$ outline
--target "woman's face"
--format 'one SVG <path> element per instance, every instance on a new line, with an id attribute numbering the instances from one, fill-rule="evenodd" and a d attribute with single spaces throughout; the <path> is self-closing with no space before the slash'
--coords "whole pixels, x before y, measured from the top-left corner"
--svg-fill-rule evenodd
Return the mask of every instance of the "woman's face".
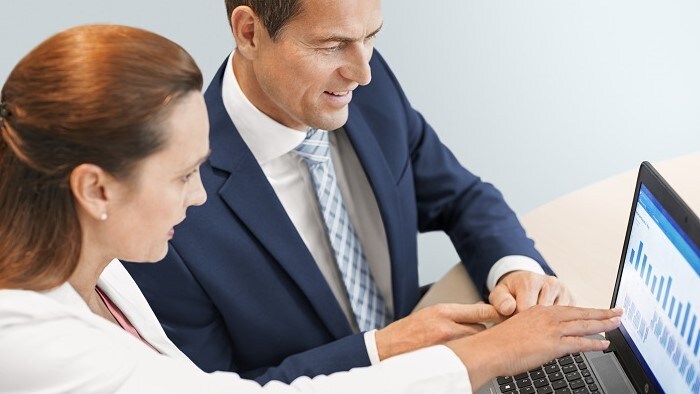
<path id="1" fill-rule="evenodd" d="M 159 126 L 166 135 L 165 145 L 160 151 L 145 158 L 136 167 L 132 177 L 120 183 L 118 197 L 109 207 L 107 222 L 112 221 L 109 236 L 117 258 L 135 262 L 155 262 L 161 260 L 167 254 L 168 242 L 174 235 L 174 226 L 184 220 L 188 206 L 203 204 L 206 200 L 206 193 L 203 187 L 199 173 L 199 167 L 209 154 L 208 121 L 205 104 L 202 95 L 198 92 L 193 92 L 179 99 L 173 106 L 164 122 Z"/>

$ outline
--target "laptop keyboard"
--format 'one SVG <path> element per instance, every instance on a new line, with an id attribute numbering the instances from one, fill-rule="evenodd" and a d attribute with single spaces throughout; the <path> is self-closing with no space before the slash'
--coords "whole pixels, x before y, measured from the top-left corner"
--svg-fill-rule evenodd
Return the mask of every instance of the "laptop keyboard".
<path id="1" fill-rule="evenodd" d="M 553 360 L 536 369 L 513 376 L 501 376 L 496 379 L 501 393 L 514 394 L 572 394 L 589 393 L 600 394 L 599 384 L 591 373 L 588 362 L 580 353 L 572 353 L 572 354 Z"/>

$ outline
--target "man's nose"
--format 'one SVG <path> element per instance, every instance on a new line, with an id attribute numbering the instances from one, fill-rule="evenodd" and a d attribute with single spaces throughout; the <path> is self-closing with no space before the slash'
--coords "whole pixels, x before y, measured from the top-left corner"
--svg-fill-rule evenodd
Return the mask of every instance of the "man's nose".
<path id="1" fill-rule="evenodd" d="M 341 74 L 346 78 L 358 83 L 360 85 L 366 85 L 370 83 L 371 79 L 371 70 L 369 64 L 369 62 L 373 52 L 373 46 L 367 46 L 360 42 L 349 54 L 349 57 L 346 65 L 341 70 Z"/>

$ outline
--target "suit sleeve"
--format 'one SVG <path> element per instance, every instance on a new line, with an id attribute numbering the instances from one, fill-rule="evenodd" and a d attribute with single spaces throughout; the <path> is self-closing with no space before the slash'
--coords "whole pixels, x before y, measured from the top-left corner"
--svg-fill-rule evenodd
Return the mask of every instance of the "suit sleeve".
<path id="1" fill-rule="evenodd" d="M 171 341 L 197 365 L 206 372 L 223 371 L 237 372 L 244 378 L 252 379 L 262 384 L 275 380 L 288 383 L 301 376 L 313 377 L 370 365 L 363 333 L 352 335 L 300 353 L 288 356 L 275 367 L 251 369 L 238 361 L 244 357 L 237 357 L 236 346 L 232 343 L 229 328 L 219 310 L 184 262 L 171 244 L 165 260 L 156 265 L 124 263 L 127 269 L 137 282 Z"/>
<path id="2" fill-rule="evenodd" d="M 485 182 L 462 166 L 448 148 L 441 143 L 435 131 L 426 121 L 421 114 L 412 108 L 394 75 L 379 54 L 375 53 L 387 76 L 391 80 L 402 103 L 406 119 L 411 168 L 415 189 L 418 218 L 418 228 L 420 232 L 443 231 L 448 235 L 475 283 L 485 297 L 487 296 L 486 279 L 490 269 L 500 258 L 512 255 L 521 255 L 530 257 L 539 263 L 547 274 L 553 273 L 526 234 L 515 214 L 506 203 L 501 193 L 492 185 Z"/>
<path id="3" fill-rule="evenodd" d="M 347 371 L 354 368 L 371 366 L 366 352 L 363 333 L 346 337 L 316 348 L 304 352 L 289 356 L 278 366 L 266 369 L 263 373 L 251 378 L 261 384 L 265 384 L 272 381 L 279 381 L 285 383 L 290 383 L 300 377 L 313 377 L 321 375 L 328 375 L 338 371 Z"/>

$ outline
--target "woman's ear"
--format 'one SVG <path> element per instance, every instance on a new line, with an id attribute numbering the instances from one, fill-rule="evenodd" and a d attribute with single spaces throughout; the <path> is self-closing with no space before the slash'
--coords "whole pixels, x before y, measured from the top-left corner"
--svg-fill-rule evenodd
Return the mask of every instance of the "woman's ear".
<path id="1" fill-rule="evenodd" d="M 103 221 L 107 219 L 110 196 L 109 188 L 113 182 L 113 178 L 100 167 L 93 164 L 82 164 L 73 169 L 70 175 L 70 185 L 72 193 L 78 206 L 90 217 L 94 219 Z"/>
<path id="2" fill-rule="evenodd" d="M 256 14 L 250 7 L 244 6 L 239 6 L 232 12 L 230 20 L 233 34 L 236 42 L 236 51 L 240 53 L 245 58 L 251 60 L 255 58 L 257 49 L 259 45 L 260 34 L 266 34 L 266 30 Z"/>

